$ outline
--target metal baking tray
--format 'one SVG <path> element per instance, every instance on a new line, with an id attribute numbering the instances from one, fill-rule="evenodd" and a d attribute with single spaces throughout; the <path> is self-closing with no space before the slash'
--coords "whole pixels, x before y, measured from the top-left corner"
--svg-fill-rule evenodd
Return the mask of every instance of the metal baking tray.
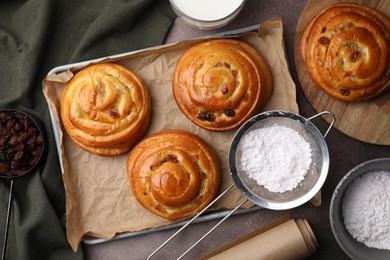
<path id="1" fill-rule="evenodd" d="M 130 232 L 118 233 L 113 238 L 107 239 L 91 237 L 84 237 L 82 242 L 89 245 L 93 245 L 130 237 L 161 231 L 184 226 L 189 220 L 186 220 L 159 227 Z M 91 63 L 99 62 L 108 59 L 118 59 L 133 54 L 157 48 L 164 47 L 164 45 L 157 46 L 118 54 L 83 61 L 60 66 L 56 67 L 49 71 L 48 75 L 54 75 L 59 74 L 68 70 L 71 68 L 82 68 Z M 228 31 L 201 37 L 199 38 L 208 38 L 223 37 L 239 35 L 246 32 L 254 32 L 258 30 L 259 24 Z M 62 154 L 59 131 L 56 120 L 52 110 L 49 109 L 51 121 L 53 129 L 56 146 L 62 173 L 64 172 L 62 159 Z M 208 212 L 198 217 L 193 223 L 198 223 L 221 218 L 227 216 L 231 210 L 224 210 L 222 211 Z M 245 208 L 239 209 L 233 214 L 236 215 L 255 211 L 261 209 L 261 207 L 255 205 L 250 208 L 244 209 Z"/>

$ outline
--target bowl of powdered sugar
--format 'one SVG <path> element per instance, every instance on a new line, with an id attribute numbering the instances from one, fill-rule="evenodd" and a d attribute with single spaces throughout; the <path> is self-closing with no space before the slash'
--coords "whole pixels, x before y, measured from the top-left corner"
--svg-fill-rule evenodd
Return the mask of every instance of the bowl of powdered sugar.
<path id="1" fill-rule="evenodd" d="M 299 206 L 313 198 L 321 188 L 327 176 L 329 165 L 329 155 L 324 136 L 310 120 L 292 112 L 284 111 L 268 111 L 254 116 L 239 128 L 234 137 L 229 150 L 229 167 L 232 178 L 236 186 L 247 199 L 264 208 L 281 210 L 293 208 Z M 325 112 L 330 114 L 334 118 L 330 112 Z"/>
<path id="2" fill-rule="evenodd" d="M 330 210 L 330 217 L 332 230 L 337 241 L 346 254 L 353 259 L 390 259 L 390 158 L 379 158 L 362 163 L 354 168 L 341 179 L 335 190 L 331 201 Z"/>

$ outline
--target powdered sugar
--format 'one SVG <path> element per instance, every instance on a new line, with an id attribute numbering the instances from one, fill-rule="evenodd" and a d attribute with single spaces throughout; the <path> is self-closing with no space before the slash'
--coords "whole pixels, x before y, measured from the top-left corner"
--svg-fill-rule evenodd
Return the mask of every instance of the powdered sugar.
<path id="1" fill-rule="evenodd" d="M 347 190 L 343 202 L 342 211 L 346 228 L 351 235 L 357 240 L 371 247 L 390 250 L 390 172 L 385 171 L 369 172 L 356 179 Z"/>
<path id="2" fill-rule="evenodd" d="M 272 192 L 285 192 L 296 188 L 305 177 L 309 169 L 312 159 L 312 152 L 309 143 L 296 131 L 290 128 L 283 126 L 273 125 L 273 126 L 251 130 L 243 136 L 240 142 L 240 147 L 242 154 L 240 161 L 242 170 L 252 179 L 256 181 L 259 185 L 263 185 L 267 189 Z"/>

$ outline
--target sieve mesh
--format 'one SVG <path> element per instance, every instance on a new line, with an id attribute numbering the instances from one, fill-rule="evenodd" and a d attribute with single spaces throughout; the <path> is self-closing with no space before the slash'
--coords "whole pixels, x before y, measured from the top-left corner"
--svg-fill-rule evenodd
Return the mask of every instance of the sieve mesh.
<path id="1" fill-rule="evenodd" d="M 328 150 L 323 136 L 313 124 L 307 119 L 289 112 L 275 112 L 264 113 L 255 117 L 240 129 L 237 133 L 232 143 L 231 152 L 229 160 L 232 176 L 235 184 L 243 194 L 246 197 L 253 202 L 263 207 L 275 209 L 285 209 L 294 207 L 304 203 L 313 197 L 320 189 L 327 175 L 329 160 Z M 243 135 L 248 132 L 257 129 L 273 126 L 276 125 L 287 127 L 292 129 L 299 133 L 306 141 L 310 145 L 312 152 L 312 160 L 308 171 L 303 181 L 295 189 L 284 192 L 271 192 L 263 186 L 258 184 L 255 180 L 249 178 L 248 174 L 243 171 L 240 164 L 242 153 L 239 143 Z"/>

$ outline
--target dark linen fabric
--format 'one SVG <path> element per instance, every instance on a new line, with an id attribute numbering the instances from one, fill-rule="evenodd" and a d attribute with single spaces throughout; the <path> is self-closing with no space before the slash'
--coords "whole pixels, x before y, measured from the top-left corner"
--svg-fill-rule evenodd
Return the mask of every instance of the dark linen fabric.
<path id="1" fill-rule="evenodd" d="M 41 89 L 41 82 L 50 70 L 57 66 L 84 60 L 106 56 L 162 44 L 166 34 L 175 16 L 169 5 L 169 0 L 32 0 L 25 1 L 16 0 L 0 0 L 0 109 L 8 108 L 19 109 L 29 113 L 38 118 L 44 125 L 47 137 L 46 155 L 40 166 L 31 174 L 15 179 L 6 259 L 83 259 L 83 254 L 81 245 L 75 254 L 66 240 L 65 227 L 61 219 L 65 212 L 65 194 L 48 108 Z M 0 245 L 2 248 L 9 189 L 9 181 L 0 179 Z"/>

